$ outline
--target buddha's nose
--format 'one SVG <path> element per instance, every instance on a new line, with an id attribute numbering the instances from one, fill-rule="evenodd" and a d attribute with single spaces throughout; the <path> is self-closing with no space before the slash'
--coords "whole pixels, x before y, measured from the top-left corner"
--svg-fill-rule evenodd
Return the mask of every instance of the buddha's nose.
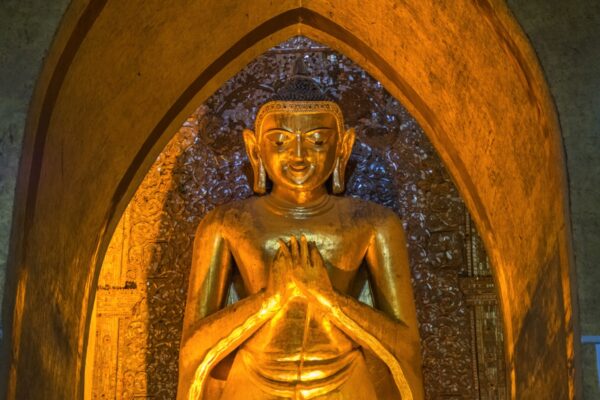
<path id="1" fill-rule="evenodd" d="M 298 133 L 296 135 L 294 150 L 294 158 L 300 160 L 304 159 L 304 148 L 301 135 L 302 134 Z"/>

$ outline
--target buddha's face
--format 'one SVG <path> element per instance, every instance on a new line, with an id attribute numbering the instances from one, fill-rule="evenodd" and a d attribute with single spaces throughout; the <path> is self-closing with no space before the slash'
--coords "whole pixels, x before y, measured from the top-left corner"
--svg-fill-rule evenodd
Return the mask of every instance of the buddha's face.
<path id="1" fill-rule="evenodd" d="M 265 193 L 266 172 L 277 188 L 298 192 L 309 192 L 323 185 L 333 172 L 333 193 L 342 193 L 344 185 L 344 170 L 351 153 L 355 135 L 353 128 L 342 133 L 336 113 L 326 111 L 274 111 L 263 116 L 256 132 L 246 129 L 243 133 L 249 159 L 254 171 L 254 189 L 256 193 Z"/>
<path id="2" fill-rule="evenodd" d="M 279 185 L 292 190 L 311 190 L 324 184 L 334 169 L 339 147 L 340 134 L 335 116 L 327 112 L 311 113 L 273 113 L 266 115 L 258 133 L 258 152 L 268 175 L 275 185 Z"/>

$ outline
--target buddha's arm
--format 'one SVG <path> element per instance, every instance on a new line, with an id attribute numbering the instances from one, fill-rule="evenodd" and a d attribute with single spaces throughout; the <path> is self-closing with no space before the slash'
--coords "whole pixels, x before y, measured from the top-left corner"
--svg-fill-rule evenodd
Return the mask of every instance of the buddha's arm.
<path id="1" fill-rule="evenodd" d="M 390 212 L 374 230 L 366 255 L 366 259 L 369 269 L 377 307 L 381 312 L 373 309 L 359 302 L 344 296 L 338 299 L 339 308 L 386 348 L 400 365 L 415 400 L 421 400 L 423 396 L 420 344 L 418 328 L 404 230 L 400 220 Z"/>
<path id="2" fill-rule="evenodd" d="M 355 299 L 335 292 L 333 296 L 334 302 L 326 305 L 327 300 L 320 302 L 329 309 L 329 314 L 334 325 L 336 326 L 363 347 L 369 349 L 388 366 L 396 384 L 402 396 L 402 400 L 423 400 L 419 342 L 411 339 L 410 328 L 403 323 L 391 319 L 381 312 L 359 302 Z"/>
<path id="3" fill-rule="evenodd" d="M 223 309 L 231 272 L 231 257 L 227 242 L 220 233 L 221 224 L 216 213 L 211 213 L 202 222 L 198 228 L 194 244 L 192 264 L 180 351 L 178 399 L 200 399 L 206 378 L 211 368 L 242 343 L 276 312 L 278 305 L 277 296 L 267 296 L 262 292 L 249 297 L 229 307 Z"/>
<path id="4" fill-rule="evenodd" d="M 422 379 L 420 341 L 411 278 L 405 234 L 401 221 L 397 216 L 391 213 L 383 222 L 374 233 L 366 257 L 373 285 L 377 308 L 387 316 L 391 316 L 396 328 L 382 329 L 381 341 L 390 348 L 402 365 L 416 400 L 422 399 L 424 395 Z"/>
<path id="5" fill-rule="evenodd" d="M 364 347 L 368 348 L 387 364 L 391 371 L 404 399 L 411 398 L 417 400 L 423 399 L 423 390 L 421 370 L 420 342 L 411 282 L 404 231 L 400 221 L 395 215 L 390 215 L 377 226 L 366 254 L 366 260 L 369 267 L 378 310 L 363 304 L 351 297 L 340 294 L 335 291 L 320 291 L 320 295 L 326 294 L 318 300 L 328 308 L 334 324 Z"/>

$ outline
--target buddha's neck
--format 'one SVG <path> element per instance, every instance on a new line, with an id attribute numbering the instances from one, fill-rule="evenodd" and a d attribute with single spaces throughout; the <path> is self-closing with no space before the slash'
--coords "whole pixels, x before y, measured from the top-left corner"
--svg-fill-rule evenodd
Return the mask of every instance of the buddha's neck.
<path id="1" fill-rule="evenodd" d="M 275 184 L 270 195 L 274 200 L 289 207 L 306 208 L 310 208 L 323 202 L 327 198 L 328 194 L 326 189 L 323 185 L 317 188 L 309 191 L 295 191 L 283 188 Z"/>

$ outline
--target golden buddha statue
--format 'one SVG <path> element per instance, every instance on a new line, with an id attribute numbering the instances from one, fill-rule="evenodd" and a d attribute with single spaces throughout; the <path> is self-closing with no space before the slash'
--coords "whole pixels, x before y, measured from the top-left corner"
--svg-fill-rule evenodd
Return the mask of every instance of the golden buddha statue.
<path id="1" fill-rule="evenodd" d="M 373 203 L 329 194 L 326 185 L 331 176 L 333 194 L 344 191 L 344 172 L 355 138 L 354 130 L 345 130 L 341 109 L 308 75 L 303 64 L 297 62 L 295 73 L 258 112 L 254 132 L 246 129 L 243 134 L 248 155 L 254 171 L 254 192 L 263 195 L 224 205 L 209 213 L 201 222 L 196 233 L 180 353 L 178 399 L 252 400 L 301 399 L 371 400 L 376 399 L 423 399 L 419 335 L 402 223 L 393 212 Z M 374 296 L 374 307 L 359 302 L 357 298 L 366 283 Z M 241 300 L 227 306 L 228 291 L 233 287 L 240 294 Z M 267 176 L 272 183 L 272 190 L 266 195 Z"/>

